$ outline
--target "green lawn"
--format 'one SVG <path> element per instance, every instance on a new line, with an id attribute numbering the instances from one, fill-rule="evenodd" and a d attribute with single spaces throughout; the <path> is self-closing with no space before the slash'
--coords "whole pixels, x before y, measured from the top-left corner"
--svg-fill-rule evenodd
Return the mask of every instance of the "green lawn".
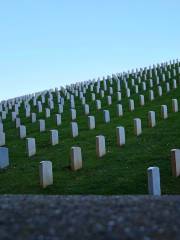
<path id="1" fill-rule="evenodd" d="M 129 112 L 128 107 L 128 100 L 124 96 L 124 88 L 122 102 L 124 113 L 124 117 L 117 117 L 116 112 L 116 106 L 117 102 L 115 93 L 113 97 L 113 105 L 107 106 L 106 96 L 102 101 L 102 109 L 110 109 L 111 123 L 104 124 L 102 111 L 96 111 L 95 103 L 90 100 L 90 92 L 88 92 L 87 103 L 90 103 L 90 115 L 94 115 L 96 119 L 96 130 L 88 130 L 87 118 L 84 114 L 80 99 L 76 98 L 77 119 L 79 130 L 79 135 L 76 139 L 71 138 L 69 102 L 65 101 L 64 111 L 62 118 L 62 125 L 57 127 L 55 123 L 55 115 L 58 111 L 58 107 L 55 103 L 55 108 L 51 114 L 51 118 L 46 119 L 46 132 L 39 133 L 38 123 L 31 124 L 31 119 L 25 118 L 22 105 L 20 113 L 21 121 L 27 128 L 27 137 L 35 137 L 37 146 L 37 152 L 36 156 L 29 158 L 27 157 L 25 140 L 20 140 L 18 136 L 18 131 L 15 127 L 15 123 L 11 122 L 11 114 L 8 115 L 7 119 L 4 123 L 4 127 L 6 134 L 6 142 L 9 149 L 10 157 L 10 166 L 6 169 L 0 171 L 0 193 L 33 194 L 147 194 L 147 168 L 150 166 L 158 166 L 160 169 L 162 194 L 180 194 L 180 178 L 172 177 L 170 157 L 170 150 L 174 148 L 180 148 L 180 113 L 172 113 L 171 98 L 177 98 L 180 105 L 180 88 L 173 90 L 167 94 L 165 91 L 165 83 L 161 83 L 163 87 L 163 97 L 157 97 L 157 86 L 153 88 L 155 92 L 155 100 L 151 102 L 148 99 L 148 93 L 139 89 L 141 94 L 145 94 L 145 107 L 140 106 L 137 94 L 133 93 L 130 97 L 135 100 L 135 112 Z M 53 164 L 53 168 L 54 184 L 43 190 L 39 184 L 39 162 L 43 160 L 50 160 Z M 70 150 L 71 146 L 81 146 L 83 157 L 83 168 L 75 173 L 69 169 Z M 96 158 L 95 137 L 100 134 L 106 137 L 107 154 L 101 158 Z M 116 126 L 124 126 L 126 133 L 126 145 L 121 148 L 116 145 Z M 141 118 L 143 131 L 141 136 L 136 137 L 133 132 L 133 119 L 137 117 Z M 50 144 L 50 135 L 49 130 L 58 128 L 60 139 L 59 145 L 53 147 Z M 153 128 L 148 128 L 147 121 L 148 111 L 153 110 L 156 112 L 157 127 Z M 160 112 L 160 106 L 164 104 L 168 105 L 169 118 L 165 120 L 161 119 Z M 38 119 L 45 118 L 44 113 L 38 115 Z M 36 111 L 33 106 L 31 112 Z M 114 92 L 117 90 L 114 85 Z M 96 99 L 101 99 L 98 95 Z M 57 101 L 56 96 L 53 101 Z"/>

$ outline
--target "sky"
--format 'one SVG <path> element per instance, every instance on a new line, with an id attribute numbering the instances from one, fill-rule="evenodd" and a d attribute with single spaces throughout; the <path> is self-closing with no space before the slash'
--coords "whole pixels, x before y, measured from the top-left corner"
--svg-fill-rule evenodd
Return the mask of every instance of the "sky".
<path id="1" fill-rule="evenodd" d="M 178 58 L 180 53 L 180 13 L 179 15 L 180 4 L 179 0 L 96 0 L 0 0 L 0 100 L 6 99 L 32 93 L 43 90 L 58 87 L 77 82 L 105 76 L 110 74 L 147 66 Z"/>

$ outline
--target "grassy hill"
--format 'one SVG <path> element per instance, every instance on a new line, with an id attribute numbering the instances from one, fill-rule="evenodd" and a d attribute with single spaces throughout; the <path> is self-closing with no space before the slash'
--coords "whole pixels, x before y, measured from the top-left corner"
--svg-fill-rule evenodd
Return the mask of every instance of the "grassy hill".
<path id="1" fill-rule="evenodd" d="M 21 124 L 25 125 L 27 129 L 27 136 L 36 138 L 37 154 L 30 158 L 27 156 L 26 147 L 26 139 L 19 139 L 19 130 L 15 128 L 15 124 L 11 119 L 11 111 L 10 109 L 6 120 L 3 120 L 4 128 L 6 135 L 6 145 L 9 149 L 10 159 L 10 166 L 6 169 L 0 170 L 0 193 L 29 193 L 36 194 L 40 193 L 47 194 L 147 194 L 147 168 L 150 166 L 158 166 L 160 169 L 162 194 L 180 194 L 180 178 L 172 177 L 170 154 L 171 149 L 180 147 L 180 112 L 173 113 L 171 99 L 176 98 L 180 104 L 179 62 L 175 64 L 170 64 L 166 67 L 156 67 L 157 73 L 153 69 L 152 76 L 154 86 L 151 88 L 149 84 L 150 75 L 149 70 L 144 69 L 135 76 L 133 73 L 125 76 L 128 86 L 131 90 L 131 96 L 127 99 L 124 81 L 119 75 L 121 82 L 122 101 L 117 101 L 117 76 L 112 79 L 112 86 L 111 81 L 107 80 L 107 91 L 105 91 L 105 97 L 101 98 L 100 94 L 96 94 L 96 99 L 101 99 L 102 109 L 96 111 L 96 104 L 91 98 L 91 91 L 89 86 L 85 95 L 86 99 L 86 103 L 90 106 L 90 115 L 95 116 L 96 122 L 96 128 L 93 130 L 89 130 L 87 120 L 88 116 L 84 114 L 83 106 L 79 97 L 75 97 L 75 102 L 77 114 L 77 121 L 79 129 L 79 136 L 74 139 L 71 135 L 71 131 L 70 124 L 71 120 L 70 109 L 70 102 L 61 90 L 60 94 L 65 100 L 62 116 L 62 124 L 56 127 L 55 116 L 58 111 L 57 91 L 52 92 L 54 104 L 54 108 L 51 112 L 51 118 L 45 118 L 45 113 L 44 109 L 48 106 L 48 97 L 49 93 L 46 94 L 46 101 L 43 105 L 43 113 L 37 113 L 37 119 L 46 119 L 46 131 L 42 133 L 39 132 L 39 122 L 31 123 L 31 118 L 26 118 L 23 103 L 21 104 L 19 116 L 21 120 Z M 54 184 L 43 190 L 39 184 L 39 162 L 43 160 L 52 160 L 53 170 Z M 72 146 L 80 146 L 82 150 L 83 162 L 83 169 L 74 172 L 69 168 L 70 150 Z M 96 135 L 104 135 L 106 139 L 106 144 L 107 154 L 101 158 L 96 157 Z M 124 126 L 126 134 L 126 144 L 122 147 L 118 147 L 116 143 L 116 127 Z M 142 135 L 138 137 L 134 135 L 133 118 L 140 118 L 142 121 Z M 59 144 L 55 146 L 51 146 L 50 141 L 50 129 L 58 129 L 59 133 Z M 155 111 L 157 124 L 154 128 L 148 128 L 148 111 Z M 161 105 L 168 105 L 168 119 L 163 120 L 161 116 Z M 104 123 L 102 111 L 106 109 L 110 111 L 111 123 Z M 117 117 L 116 108 L 117 102 L 122 104 L 124 113 L 122 117 Z M 110 86 L 113 87 L 112 105 L 107 105 L 107 98 Z M 128 103 L 129 99 L 134 99 L 135 103 L 135 110 L 132 112 L 129 111 Z M 147 90 L 143 92 L 141 83 L 138 83 L 138 76 L 140 76 L 141 80 L 147 83 Z M 139 100 L 139 94 L 143 94 L 145 98 L 145 105 L 140 107 Z M 155 100 L 149 101 L 149 89 L 154 90 Z M 135 79 L 135 84 L 139 85 L 139 93 L 135 93 L 134 85 L 132 87 L 132 79 Z M 30 100 L 31 112 L 37 112 L 37 107 L 33 105 L 33 99 Z M 157 86 L 162 86 L 163 96 L 158 96 Z M 170 92 L 166 93 L 166 82 L 170 83 Z M 177 88 L 173 90 L 173 79 L 177 80 Z M 97 81 L 94 85 L 94 93 L 96 93 Z M 163 72 L 167 82 L 162 81 Z M 158 75 L 160 80 L 159 85 L 156 85 Z M 101 89 L 103 89 L 103 81 L 101 80 Z M 173 76 L 174 68 L 177 76 Z M 172 77 L 167 76 L 169 71 Z M 42 100 L 40 96 L 38 100 Z"/>

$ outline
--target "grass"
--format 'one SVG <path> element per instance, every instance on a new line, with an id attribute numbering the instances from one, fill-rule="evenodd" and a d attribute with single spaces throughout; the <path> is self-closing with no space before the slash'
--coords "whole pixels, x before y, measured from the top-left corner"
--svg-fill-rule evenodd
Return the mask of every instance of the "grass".
<path id="1" fill-rule="evenodd" d="M 170 154 L 171 149 L 180 147 L 180 113 L 172 113 L 171 98 L 177 98 L 179 102 L 180 91 L 179 84 L 177 89 L 173 90 L 169 93 L 165 93 L 165 83 L 160 82 L 163 88 L 163 97 L 157 97 L 157 86 L 153 87 L 155 94 L 155 100 L 151 102 L 148 99 L 148 93 L 139 88 L 139 94 L 145 94 L 145 106 L 140 106 L 137 94 L 132 93 L 131 98 L 135 100 L 135 112 L 129 112 L 128 107 L 128 101 L 124 94 L 124 89 L 122 89 L 123 97 L 122 103 L 124 112 L 123 117 L 117 117 L 116 112 L 116 94 L 113 95 L 112 105 L 108 107 L 106 97 L 109 93 L 105 93 L 105 97 L 102 101 L 102 109 L 110 109 L 111 123 L 104 124 L 102 111 L 96 111 L 95 103 L 91 101 L 90 90 L 87 94 L 87 101 L 90 105 L 90 115 L 94 115 L 96 119 L 96 130 L 88 130 L 87 118 L 84 114 L 80 100 L 76 98 L 77 121 L 79 129 L 79 135 L 76 139 L 71 138 L 69 102 L 65 100 L 64 112 L 62 116 L 62 125 L 57 127 L 55 123 L 55 115 L 58 111 L 58 107 L 55 103 L 55 108 L 51 113 L 51 118 L 46 119 L 46 131 L 43 133 L 39 133 L 39 129 L 38 122 L 32 124 L 30 118 L 25 118 L 23 107 L 21 105 L 20 113 L 21 123 L 27 126 L 27 137 L 36 137 L 37 153 L 34 157 L 29 158 L 27 157 L 25 140 L 20 140 L 18 136 L 18 131 L 15 127 L 15 123 L 11 122 L 11 114 L 9 113 L 5 122 L 4 120 L 4 127 L 6 134 L 6 142 L 9 149 L 10 157 L 10 166 L 6 169 L 0 171 L 0 193 L 23 194 L 104 194 L 108 195 L 119 194 L 147 194 L 147 168 L 150 166 L 159 166 L 161 175 L 161 186 L 163 194 L 180 194 L 180 178 L 176 178 L 172 177 L 171 169 Z M 54 184 L 43 190 L 39 185 L 39 162 L 43 160 L 50 160 L 53 164 L 53 170 Z M 71 146 L 81 146 L 83 157 L 83 168 L 75 172 L 71 171 L 69 167 L 70 153 Z M 96 158 L 95 141 L 95 137 L 100 134 L 104 135 L 106 139 L 107 154 L 101 158 Z M 117 126 L 124 126 L 126 133 L 126 144 L 123 148 L 116 145 L 116 133 L 115 131 Z M 143 131 L 141 136 L 136 137 L 133 132 L 133 119 L 137 117 L 141 118 Z M 59 129 L 60 143 L 53 147 L 50 143 L 50 136 L 49 129 Z M 156 111 L 156 116 L 157 124 L 155 128 L 148 128 L 147 117 L 150 110 Z M 168 119 L 163 120 L 160 115 L 160 106 L 165 103 L 168 107 Z M 38 115 L 38 119 L 45 118 L 44 113 Z M 54 103 L 58 102 L 54 92 Z M 31 112 L 37 111 L 33 106 Z M 117 88 L 113 86 L 115 94 Z M 99 94 L 96 99 L 101 99 Z M 130 76 L 129 81 L 130 82 L 132 76 Z M 45 105 L 47 107 L 47 100 Z M 172 90 L 172 80 L 171 85 Z"/>

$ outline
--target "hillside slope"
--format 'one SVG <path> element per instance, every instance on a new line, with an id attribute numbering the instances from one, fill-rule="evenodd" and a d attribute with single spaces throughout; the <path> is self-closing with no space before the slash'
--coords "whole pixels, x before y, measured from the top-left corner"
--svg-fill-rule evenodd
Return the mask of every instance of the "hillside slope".
<path id="1" fill-rule="evenodd" d="M 175 63 L 159 65 L 151 69 L 143 69 L 135 73 L 129 73 L 119 74 L 100 81 L 83 83 L 70 86 L 66 90 L 61 87 L 61 91 L 48 91 L 40 93 L 35 96 L 27 96 L 22 99 L 15 100 L 20 103 L 19 112 L 19 117 L 22 124 L 26 126 L 27 136 L 35 138 L 37 151 L 36 155 L 28 158 L 26 148 L 26 139 L 19 139 L 19 128 L 16 128 L 11 115 L 14 110 L 14 106 L 8 110 L 7 118 L 2 120 L 5 134 L 6 134 L 6 145 L 9 149 L 10 161 L 10 167 L 0 170 L 0 193 L 65 194 L 147 194 L 147 168 L 150 166 L 158 166 L 160 169 L 162 194 L 180 194 L 180 178 L 173 177 L 171 168 L 170 153 L 171 149 L 180 148 L 180 112 L 173 112 L 172 105 L 172 99 L 177 99 L 180 104 L 179 62 Z M 52 160 L 54 184 L 44 189 L 39 186 L 39 162 L 43 160 Z M 70 150 L 72 146 L 80 146 L 82 151 L 83 165 L 82 169 L 73 172 L 69 167 L 70 155 Z M 72 107 L 70 99 L 70 94 L 74 95 L 77 114 L 76 122 L 78 123 L 79 135 L 75 138 L 72 137 L 70 124 L 71 120 L 70 108 Z M 97 157 L 96 152 L 96 136 L 104 134 L 106 141 L 106 155 L 101 158 Z M 116 139 L 116 127 L 124 126 L 126 135 L 126 141 L 125 145 L 121 147 L 117 146 Z M 59 144 L 53 147 L 50 142 L 50 130 L 58 128 L 59 136 Z M 139 136 L 135 136 L 133 122 L 134 118 L 140 118 L 142 122 L 142 134 Z M 156 115 L 156 125 L 153 129 L 148 126 L 148 111 L 155 111 Z M 24 101 L 26 103 L 26 107 L 30 105 L 30 113 L 37 113 L 37 121 L 33 124 L 30 117 L 26 117 L 25 112 Z M 61 112 L 62 124 L 57 126 L 55 119 L 55 114 L 59 113 L 59 105 L 63 105 L 64 98 L 63 114 Z M 84 106 L 79 92 L 83 92 L 84 88 L 85 103 L 89 104 L 90 112 L 87 116 L 84 112 Z M 43 110 L 40 114 L 34 105 L 34 101 L 42 101 L 42 96 L 45 96 L 46 102 L 42 104 Z M 96 128 L 91 131 L 88 127 L 88 116 L 95 116 Z M 161 115 L 161 105 L 167 105 L 168 111 L 168 119 L 163 119 Z M 46 127 L 46 131 L 40 133 L 38 119 L 45 119 Z M 101 109 L 97 111 L 96 102 L 92 100 L 92 87 L 97 99 L 101 100 Z M 103 110 L 110 110 L 110 123 L 105 123 L 103 117 Z M 117 103 L 122 104 L 123 110 L 123 116 L 117 116 Z M 135 107 L 134 111 L 129 111 L 129 99 L 133 99 Z M 139 99 L 139 95 L 144 95 L 145 101 L 145 106 L 140 106 Z M 153 90 L 154 94 L 154 100 L 149 100 L 149 90 Z M 45 113 L 45 108 L 49 108 L 51 113 L 50 117 L 46 118 Z M 107 100 L 107 96 L 112 96 L 112 105 L 108 105 Z M 122 93 L 122 100 L 117 100 L 117 92 Z M 7 109 L 6 102 L 2 102 L 2 110 Z M 162 97 L 158 90 L 158 86 L 162 86 Z M 170 83 L 170 91 L 167 93 L 167 83 Z M 127 98 L 127 88 L 129 88 L 131 95 Z M 75 96 L 75 88 L 78 88 L 78 96 Z M 54 104 L 54 108 L 50 109 L 50 102 Z M 146 85 L 146 90 L 143 90 L 143 81 Z M 103 98 L 101 90 L 104 90 L 105 95 Z M 152 79 L 153 87 L 151 84 L 149 79 Z M 177 88 L 175 85 L 174 79 L 176 79 Z M 110 86 L 113 90 L 113 94 L 111 93 Z M 12 106 L 13 100 L 9 100 Z M 105 82 L 107 86 L 107 91 L 104 84 Z"/>

